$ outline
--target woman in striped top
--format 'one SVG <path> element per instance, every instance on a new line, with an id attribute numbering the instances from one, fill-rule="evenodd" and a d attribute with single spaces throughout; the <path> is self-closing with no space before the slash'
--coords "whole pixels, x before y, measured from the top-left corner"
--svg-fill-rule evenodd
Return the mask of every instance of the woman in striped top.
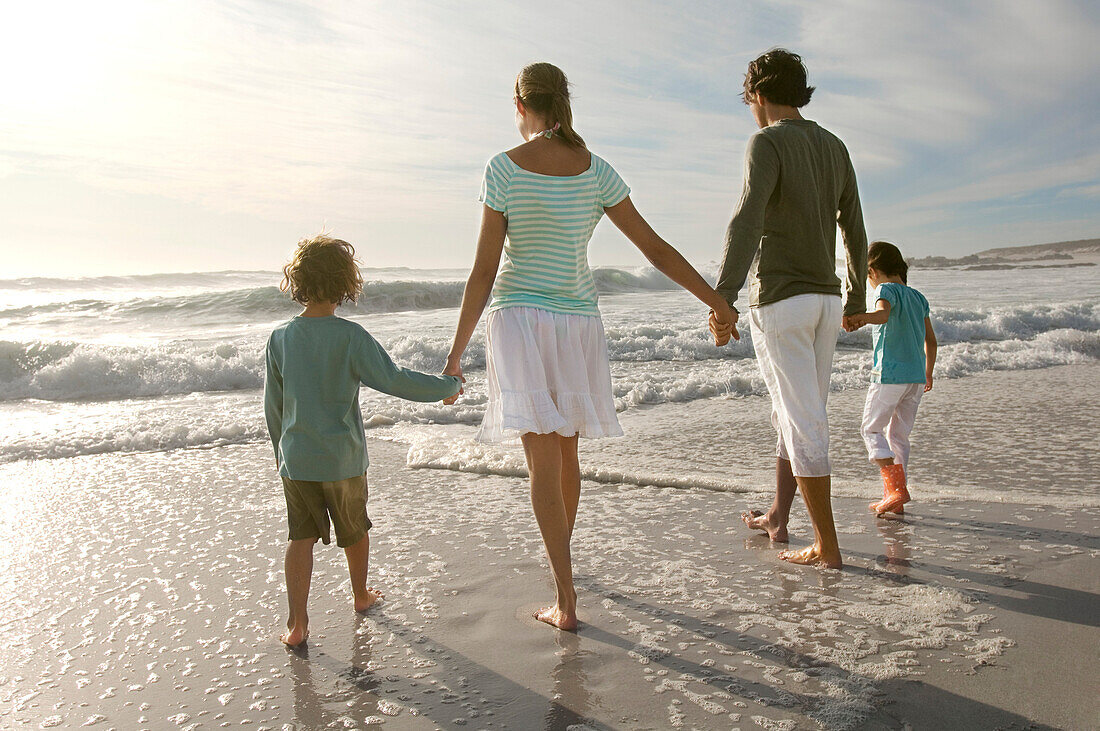
<path id="1" fill-rule="evenodd" d="M 466 285 L 456 333 L 444 373 L 461 377 L 460 359 L 492 294 L 486 329 L 488 404 L 478 440 L 493 442 L 516 436 L 522 439 L 530 475 L 532 503 L 556 584 L 556 604 L 536 613 L 537 619 L 567 631 L 577 627 L 576 598 L 572 577 L 570 542 L 580 496 L 580 471 L 577 452 L 578 437 L 621 436 L 612 394 L 606 341 L 597 305 L 597 291 L 587 259 L 588 241 L 604 212 L 653 265 L 712 308 L 717 336 L 736 336 L 736 314 L 673 247 L 658 236 L 633 206 L 625 183 L 608 163 L 588 151 L 582 138 L 573 130 L 567 79 L 560 69 L 546 62 L 524 67 L 515 83 L 516 124 L 526 143 L 493 157 L 486 167 L 480 199 L 484 206 L 475 262 Z"/>

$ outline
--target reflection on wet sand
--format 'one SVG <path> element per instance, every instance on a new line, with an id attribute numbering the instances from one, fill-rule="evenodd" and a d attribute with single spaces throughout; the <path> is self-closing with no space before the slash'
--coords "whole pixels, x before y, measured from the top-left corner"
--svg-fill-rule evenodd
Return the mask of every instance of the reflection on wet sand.
<path id="1" fill-rule="evenodd" d="M 303 646 L 301 649 L 287 650 L 294 694 L 294 720 L 297 728 L 306 729 L 323 722 L 325 715 L 324 708 L 319 694 L 314 686 L 312 668 L 310 662 L 308 648 Z"/>
<path id="2" fill-rule="evenodd" d="M 910 524 L 900 517 L 879 519 L 876 523 L 876 528 L 884 543 L 884 554 L 885 564 L 895 573 L 908 576 L 910 564 L 910 541 L 912 537 L 912 528 Z"/>
<path id="3" fill-rule="evenodd" d="M 288 659 L 294 694 L 294 727 L 305 730 L 345 724 L 350 719 L 380 722 L 380 703 L 376 693 L 381 683 L 374 673 L 372 663 L 372 637 L 364 618 L 357 616 L 354 621 L 357 625 L 351 633 L 350 663 L 345 665 L 317 648 L 312 650 L 307 646 L 297 650 L 287 650 Z"/>
<path id="4" fill-rule="evenodd" d="M 576 723 L 577 714 L 587 715 L 599 705 L 598 699 L 594 698 L 590 690 L 590 681 L 586 663 L 595 657 L 593 652 L 583 648 L 584 642 L 577 634 L 568 632 L 559 632 L 554 635 L 560 649 L 557 653 L 559 661 L 552 671 L 553 687 L 551 701 L 546 713 L 543 728 L 547 731 L 563 731 Z M 563 707 L 563 703 L 570 705 L 568 711 Z"/>

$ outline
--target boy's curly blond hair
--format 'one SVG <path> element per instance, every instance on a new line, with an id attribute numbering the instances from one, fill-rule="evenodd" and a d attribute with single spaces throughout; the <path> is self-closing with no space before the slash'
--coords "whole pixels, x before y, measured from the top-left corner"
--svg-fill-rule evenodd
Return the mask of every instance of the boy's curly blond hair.
<path id="1" fill-rule="evenodd" d="M 300 239 L 292 260 L 283 268 L 284 277 L 280 286 L 281 291 L 288 292 L 293 300 L 303 305 L 314 303 L 331 303 L 355 302 L 361 292 L 363 283 L 353 247 L 345 241 L 320 234 L 309 238 Z"/>

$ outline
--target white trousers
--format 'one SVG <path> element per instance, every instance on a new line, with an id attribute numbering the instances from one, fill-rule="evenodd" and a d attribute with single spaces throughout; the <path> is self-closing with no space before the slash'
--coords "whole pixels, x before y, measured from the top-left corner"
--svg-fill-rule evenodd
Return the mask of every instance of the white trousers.
<path id="1" fill-rule="evenodd" d="M 895 462 L 903 465 L 908 474 L 908 460 L 910 452 L 910 436 L 920 401 L 925 387 L 925 383 L 899 384 L 888 384 L 872 383 L 867 394 L 861 432 L 867 447 L 869 460 L 893 458 Z"/>
<path id="2" fill-rule="evenodd" d="M 756 357 L 772 401 L 772 424 L 777 433 L 777 456 L 791 462 L 793 474 L 800 477 L 818 477 L 830 475 L 828 419 L 826 409 L 833 358 L 842 317 L 842 302 L 839 296 L 822 294 L 802 294 L 751 309 L 750 326 Z"/>

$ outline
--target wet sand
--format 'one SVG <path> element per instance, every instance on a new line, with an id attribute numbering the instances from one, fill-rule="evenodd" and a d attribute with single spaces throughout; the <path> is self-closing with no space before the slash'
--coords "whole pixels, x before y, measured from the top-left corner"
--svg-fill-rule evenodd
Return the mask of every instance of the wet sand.
<path id="1" fill-rule="evenodd" d="M 626 440 L 584 446 L 628 467 L 640 453 L 669 452 L 653 471 L 683 477 L 706 468 L 744 493 L 586 481 L 574 548 L 582 627 L 576 634 L 555 632 L 528 616 L 551 596 L 551 583 L 521 477 L 407 468 L 405 444 L 371 440 L 372 580 L 388 597 L 364 618 L 352 612 L 342 551 L 319 545 L 311 599 L 311 639 L 305 651 L 287 651 L 275 639 L 286 608 L 282 574 L 284 511 L 267 444 L 0 464 L 0 482 L 10 508 L 0 515 L 0 547 L 5 560 L 0 726 L 20 728 L 362 728 L 383 722 L 387 728 L 1095 728 L 1100 722 L 1094 670 L 1100 638 L 1100 488 L 1093 440 L 1100 411 L 1100 367 L 1075 366 L 942 381 L 923 407 L 914 442 L 914 504 L 903 521 L 878 521 L 865 507 L 878 490 L 850 426 L 862 393 L 837 393 L 832 401 L 839 498 L 834 502 L 847 565 L 841 572 L 790 566 L 775 557 L 781 547 L 745 531 L 736 515 L 766 501 L 770 442 L 762 398 L 706 401 L 687 437 L 708 445 L 718 409 L 737 409 L 728 427 L 739 474 L 723 476 L 707 453 L 677 451 L 658 436 L 674 407 L 625 415 Z M 810 530 L 797 501 L 791 546 L 805 546 Z"/>

